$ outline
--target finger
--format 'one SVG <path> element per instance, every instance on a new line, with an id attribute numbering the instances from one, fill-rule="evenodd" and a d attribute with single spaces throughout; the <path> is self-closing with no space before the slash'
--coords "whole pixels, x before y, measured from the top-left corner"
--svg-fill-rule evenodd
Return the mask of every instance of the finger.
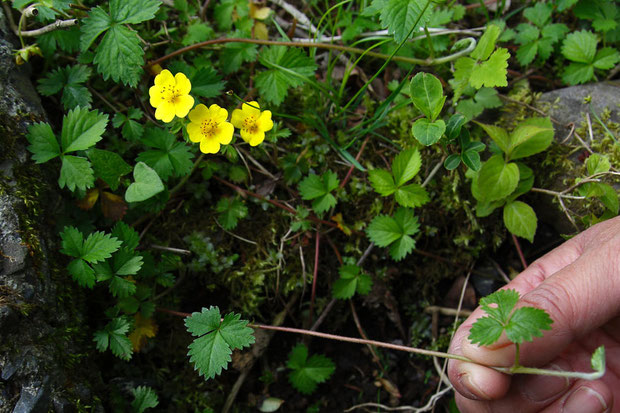
<path id="1" fill-rule="evenodd" d="M 614 404 L 613 393 L 607 384 L 602 381 L 592 381 L 578 380 L 564 396 L 544 409 L 541 413 L 597 413 L 612 412 Z"/>

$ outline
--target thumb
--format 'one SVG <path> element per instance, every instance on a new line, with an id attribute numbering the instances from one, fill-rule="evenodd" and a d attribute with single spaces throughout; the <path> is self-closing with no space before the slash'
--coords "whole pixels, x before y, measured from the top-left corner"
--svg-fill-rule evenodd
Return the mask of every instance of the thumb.
<path id="1" fill-rule="evenodd" d="M 517 290 L 523 294 L 516 307 L 529 306 L 545 310 L 553 321 L 551 332 L 547 330 L 542 338 L 535 338 L 533 342 L 525 342 L 520 348 L 520 363 L 527 366 L 541 366 L 555 359 L 570 343 L 602 325 L 620 313 L 620 240 L 620 236 L 612 236 L 596 248 L 588 248 L 574 261 L 541 281 L 530 280 L 518 280 L 522 276 L 527 277 L 527 270 L 505 288 L 512 288 L 513 282 Z M 506 366 L 513 365 L 515 348 L 503 334 L 498 342 L 488 347 L 480 347 L 473 345 L 466 339 L 460 344 L 463 355 L 487 365 Z M 528 290 L 528 284 L 535 287 Z"/>

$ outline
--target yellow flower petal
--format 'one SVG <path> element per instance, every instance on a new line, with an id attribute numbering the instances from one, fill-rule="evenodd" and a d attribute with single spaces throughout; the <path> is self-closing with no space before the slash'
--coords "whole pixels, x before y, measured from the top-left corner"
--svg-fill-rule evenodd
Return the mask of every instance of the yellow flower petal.
<path id="1" fill-rule="evenodd" d="M 256 101 L 252 101 L 248 103 L 244 103 L 242 106 L 242 111 L 248 115 L 249 116 L 253 116 L 257 117 L 260 116 L 260 107 L 259 105 Z"/>
<path id="2" fill-rule="evenodd" d="M 187 130 L 189 137 L 191 141 L 196 143 L 202 141 L 203 137 L 199 124 L 195 123 L 191 123 L 187 125 Z"/>
<path id="3" fill-rule="evenodd" d="M 191 84 L 189 80 L 186 75 L 180 72 L 175 75 L 176 87 L 179 93 L 183 95 L 186 95 L 190 93 L 191 88 Z"/>
<path id="4" fill-rule="evenodd" d="M 266 110 L 266 111 L 262 112 L 256 123 L 257 123 L 258 128 L 263 132 L 271 130 L 273 127 L 273 120 L 272 122 L 271 115 L 272 115 L 270 111 Z"/>
<path id="5" fill-rule="evenodd" d="M 232 124 L 228 122 L 225 122 L 220 125 L 218 132 L 215 137 L 220 144 L 225 145 L 231 143 L 234 132 L 234 128 Z"/>
<path id="6" fill-rule="evenodd" d="M 246 117 L 246 116 L 241 109 L 234 109 L 231 118 L 231 122 L 233 126 L 239 129 L 243 128 L 243 123 Z"/>
<path id="7" fill-rule="evenodd" d="M 181 118 L 186 116 L 194 104 L 194 98 L 188 95 L 183 95 L 176 98 L 175 109 L 176 116 Z"/>
<path id="8" fill-rule="evenodd" d="M 203 104 L 198 104 L 196 107 L 189 112 L 189 118 L 191 122 L 201 123 L 199 122 L 201 122 L 203 118 L 208 117 L 208 111 L 207 107 Z"/>
<path id="9" fill-rule="evenodd" d="M 200 142 L 200 149 L 202 153 L 209 154 L 213 154 L 218 152 L 220 148 L 220 143 L 213 139 L 209 139 L 209 140 L 206 139 Z"/>
<path id="10" fill-rule="evenodd" d="M 163 70 L 156 76 L 154 81 L 155 85 L 157 85 L 161 86 L 169 84 L 174 84 L 174 78 L 171 72 L 167 69 Z"/>
<path id="11" fill-rule="evenodd" d="M 161 120 L 166 123 L 170 122 L 174 119 L 175 113 L 175 109 L 174 104 L 165 101 L 156 108 L 155 114 L 155 118 Z"/>
<path id="12" fill-rule="evenodd" d="M 263 142 L 265 137 L 265 133 L 262 131 L 257 131 L 257 132 L 251 135 L 251 138 L 248 143 L 252 146 L 256 146 Z"/>

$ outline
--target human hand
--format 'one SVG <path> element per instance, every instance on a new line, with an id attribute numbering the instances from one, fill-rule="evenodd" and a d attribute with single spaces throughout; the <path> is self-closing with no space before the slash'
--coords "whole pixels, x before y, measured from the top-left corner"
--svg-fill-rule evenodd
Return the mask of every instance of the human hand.
<path id="1" fill-rule="evenodd" d="M 552 329 L 533 341 L 520 344 L 520 365 L 571 371 L 591 371 L 590 362 L 591 355 L 598 346 L 604 345 L 607 353 L 607 372 L 600 380 L 591 381 L 543 376 L 519 375 L 509 376 L 481 365 L 510 367 L 514 364 L 515 346 L 503 335 L 497 343 L 487 347 L 480 347 L 467 340 L 472 323 L 485 313 L 479 308 L 463 323 L 454 335 L 449 352 L 465 356 L 483 365 L 450 360 L 448 370 L 449 378 L 457 391 L 456 401 L 461 413 L 500 412 L 545 412 L 588 413 L 609 412 L 620 413 L 620 216 L 590 228 L 534 262 L 505 287 L 516 290 L 522 296 L 517 306 L 531 306 L 545 310 L 553 320 Z"/>

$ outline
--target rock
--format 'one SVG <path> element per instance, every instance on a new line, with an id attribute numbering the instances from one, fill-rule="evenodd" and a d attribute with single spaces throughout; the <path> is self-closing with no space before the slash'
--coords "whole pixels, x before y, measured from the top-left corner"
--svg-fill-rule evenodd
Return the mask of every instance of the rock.
<path id="1" fill-rule="evenodd" d="M 620 81 L 607 81 L 583 85 L 573 86 L 544 93 L 537 101 L 537 106 L 541 109 L 545 110 L 551 117 L 563 124 L 575 123 L 576 128 L 580 126 L 581 122 L 585 122 L 586 114 L 590 112 L 590 105 L 584 102 L 584 98 L 591 96 L 591 108 L 599 117 L 606 108 L 611 112 L 610 120 L 616 123 L 620 122 Z M 562 141 L 568 134 L 570 130 L 568 127 L 562 127 L 554 124 L 556 131 L 556 139 Z M 591 115 L 591 122 L 596 122 L 595 118 Z"/>
<path id="2" fill-rule="evenodd" d="M 13 61 L 14 40 L 7 27 L 4 15 L 0 9 L 0 333 L 0 413 L 25 413 L 48 412 L 61 405 L 58 400 L 75 400 L 79 398 L 75 389 L 85 383 L 97 383 L 97 379 L 84 379 L 85 375 L 96 374 L 97 369 L 90 368 L 84 358 L 78 363 L 70 362 L 72 354 L 83 354 L 89 351 L 79 347 L 67 331 L 79 331 L 78 293 L 74 295 L 66 271 L 52 263 L 56 254 L 49 246 L 57 242 L 46 223 L 52 212 L 48 210 L 52 193 L 49 189 L 57 186 L 55 180 L 30 160 L 25 136 L 31 123 L 45 120 L 45 114 L 25 67 L 17 67 Z"/>

